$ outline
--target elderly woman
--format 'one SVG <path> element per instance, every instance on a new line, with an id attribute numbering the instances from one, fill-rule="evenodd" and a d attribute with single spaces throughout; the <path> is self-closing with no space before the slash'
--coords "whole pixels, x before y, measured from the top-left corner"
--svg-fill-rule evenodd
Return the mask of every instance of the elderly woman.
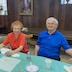
<path id="1" fill-rule="evenodd" d="M 58 20 L 56 18 L 52 17 L 51 17 L 47 19 L 46 22 L 46 26 L 47 30 L 44 31 L 39 34 L 37 42 L 35 48 L 35 55 L 41 56 L 53 59 L 61 61 L 60 60 L 60 50 L 62 46 L 63 48 L 67 54 L 71 55 L 72 57 L 72 49 L 63 35 L 64 34 L 62 34 L 57 30 L 58 24 Z"/>
<path id="2" fill-rule="evenodd" d="M 28 52 L 28 48 L 25 38 L 26 35 L 28 38 L 28 35 L 23 34 L 21 31 L 21 30 L 23 27 L 22 23 L 19 21 L 14 21 L 11 25 L 11 30 L 12 28 L 13 32 L 9 33 L 4 41 L 0 44 L 0 48 L 4 47 L 5 46 L 9 43 L 11 47 L 11 49 L 14 51 L 11 52 L 9 51 L 5 53 L 7 56 L 10 56 L 18 52 L 28 53 L 26 52 Z"/>

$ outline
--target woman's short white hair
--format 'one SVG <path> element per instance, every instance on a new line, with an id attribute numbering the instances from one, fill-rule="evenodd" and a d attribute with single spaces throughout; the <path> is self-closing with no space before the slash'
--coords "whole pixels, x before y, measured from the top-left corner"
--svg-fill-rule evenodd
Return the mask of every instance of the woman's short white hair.
<path id="1" fill-rule="evenodd" d="M 46 24 L 50 18 L 52 20 L 57 24 L 58 24 L 58 20 L 57 19 L 53 17 L 49 17 L 48 19 L 47 17 Z"/>

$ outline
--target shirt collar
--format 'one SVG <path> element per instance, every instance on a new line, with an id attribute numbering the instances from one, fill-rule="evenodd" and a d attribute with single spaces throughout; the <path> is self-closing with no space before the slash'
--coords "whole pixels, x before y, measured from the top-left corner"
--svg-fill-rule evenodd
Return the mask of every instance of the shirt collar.
<path id="1" fill-rule="evenodd" d="M 51 34 L 51 35 L 56 34 L 57 30 L 55 30 L 55 32 Z M 46 30 L 46 34 L 49 34 L 50 35 L 48 32 L 48 30 Z"/>

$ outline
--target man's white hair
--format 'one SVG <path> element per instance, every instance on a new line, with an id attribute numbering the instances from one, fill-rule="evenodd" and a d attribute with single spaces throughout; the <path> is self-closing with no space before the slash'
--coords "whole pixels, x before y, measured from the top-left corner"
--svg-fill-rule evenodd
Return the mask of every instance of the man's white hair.
<path id="1" fill-rule="evenodd" d="M 46 24 L 50 18 L 51 19 L 57 24 L 58 24 L 58 20 L 57 19 L 53 17 L 49 17 L 48 19 L 47 17 Z"/>

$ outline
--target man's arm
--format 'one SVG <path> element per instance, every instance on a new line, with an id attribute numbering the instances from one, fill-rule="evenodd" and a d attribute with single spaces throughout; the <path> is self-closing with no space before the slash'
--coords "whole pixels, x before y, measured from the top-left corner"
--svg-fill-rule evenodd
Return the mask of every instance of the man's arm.
<path id="1" fill-rule="evenodd" d="M 37 55 L 39 49 L 39 45 L 37 45 L 35 46 L 34 55 Z"/>
<path id="2" fill-rule="evenodd" d="M 68 49 L 65 51 L 68 55 L 72 56 L 72 48 Z"/>

